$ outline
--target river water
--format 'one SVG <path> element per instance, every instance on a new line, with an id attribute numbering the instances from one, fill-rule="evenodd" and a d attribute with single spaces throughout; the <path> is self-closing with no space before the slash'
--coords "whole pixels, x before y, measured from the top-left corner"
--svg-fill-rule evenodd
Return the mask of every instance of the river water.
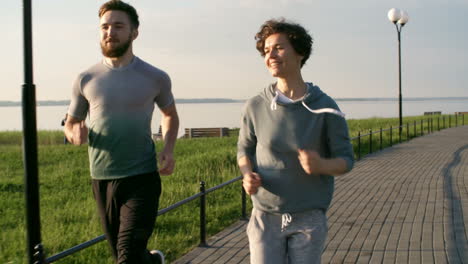
<path id="1" fill-rule="evenodd" d="M 179 134 L 183 134 L 184 128 L 216 127 L 227 127 L 232 128 L 239 127 L 240 115 L 241 109 L 244 103 L 237 102 L 235 103 L 191 103 L 177 104 L 177 107 L 180 119 L 180 130 Z M 359 119 L 373 117 L 398 117 L 398 101 L 362 101 L 358 100 L 352 101 L 338 101 L 337 102 L 342 111 L 346 114 L 346 119 Z M 454 114 L 454 112 L 459 112 L 468 111 L 468 99 L 442 99 L 440 100 L 425 100 L 403 101 L 403 116 L 410 116 L 421 115 L 425 112 L 430 111 L 440 111 L 444 114 Z M 37 126 L 39 130 L 62 130 L 61 122 L 67 110 L 67 106 L 39 106 L 37 109 Z M 22 130 L 22 109 L 19 105 L 12 107 L 0 107 L 0 131 Z M 157 131 L 160 121 L 160 115 L 158 110 L 156 110 L 153 117 L 152 124 L 153 131 Z"/>

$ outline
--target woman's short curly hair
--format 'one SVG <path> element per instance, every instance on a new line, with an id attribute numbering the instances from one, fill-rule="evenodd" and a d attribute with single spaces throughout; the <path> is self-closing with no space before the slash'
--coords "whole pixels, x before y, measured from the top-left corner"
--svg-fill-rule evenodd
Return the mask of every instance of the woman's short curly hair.
<path id="1" fill-rule="evenodd" d="M 298 24 L 286 21 L 283 17 L 278 19 L 272 19 L 265 22 L 261 27 L 259 31 L 255 36 L 256 43 L 256 47 L 262 56 L 265 56 L 264 45 L 265 47 L 265 41 L 269 36 L 277 33 L 281 33 L 286 35 L 289 41 L 296 52 L 300 55 L 304 57 L 301 62 L 301 67 L 303 66 L 310 56 L 312 50 L 313 38 L 309 34 L 305 28 Z"/>
<path id="2" fill-rule="evenodd" d="M 105 12 L 113 10 L 116 11 L 121 11 L 127 14 L 133 27 L 133 28 L 138 29 L 139 25 L 139 17 L 135 8 L 129 4 L 119 0 L 110 0 L 102 5 L 99 10 L 98 14 L 100 19 L 104 14 Z"/>

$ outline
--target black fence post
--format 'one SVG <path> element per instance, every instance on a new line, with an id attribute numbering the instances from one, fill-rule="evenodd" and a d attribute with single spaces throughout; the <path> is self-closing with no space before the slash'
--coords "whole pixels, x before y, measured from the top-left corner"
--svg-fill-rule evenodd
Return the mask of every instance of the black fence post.
<path id="1" fill-rule="evenodd" d="M 437 121 L 437 126 L 439 132 L 440 130 L 440 116 L 438 116 Z"/>
<path id="2" fill-rule="evenodd" d="M 358 141 L 358 152 L 357 159 L 360 160 L 361 154 L 361 143 L 360 145 L 361 137 L 361 133 L 359 130 L 358 135 L 358 139 L 357 137 Z"/>
<path id="3" fill-rule="evenodd" d="M 369 132 L 369 153 L 372 153 L 372 129 L 370 129 Z"/>
<path id="4" fill-rule="evenodd" d="M 390 126 L 390 145 L 391 147 L 393 143 L 392 140 L 392 126 Z"/>
<path id="5" fill-rule="evenodd" d="M 455 125 L 457 128 L 458 124 L 458 115 L 453 116 L 455 117 Z"/>
<path id="6" fill-rule="evenodd" d="M 408 142 L 410 138 L 409 127 L 409 123 L 406 124 L 407 130 L 407 140 Z"/>
<path id="7" fill-rule="evenodd" d="M 200 185 L 200 192 L 203 194 L 200 198 L 200 242 L 199 246 L 203 247 L 207 247 L 206 240 L 206 201 L 205 182 L 201 180 Z"/>
<path id="8" fill-rule="evenodd" d="M 424 131 L 423 126 L 424 119 L 422 119 L 421 122 L 421 136 L 424 135 Z"/>
<path id="9" fill-rule="evenodd" d="M 379 148 L 380 152 L 382 149 L 382 138 L 383 140 L 382 133 L 382 127 L 380 127 L 380 141 Z"/>
<path id="10" fill-rule="evenodd" d="M 415 120 L 414 123 L 414 137 L 417 137 L 417 124 Z"/>
<path id="11" fill-rule="evenodd" d="M 242 183 L 241 181 L 242 197 L 242 219 L 245 220 L 247 219 L 246 208 L 246 193 L 244 188 L 243 187 Z"/>
<path id="12" fill-rule="evenodd" d="M 402 135 L 401 130 L 402 132 L 402 126 L 399 126 L 399 133 L 400 131 L 399 135 L 398 142 L 401 143 L 401 139 Z"/>
<path id="13" fill-rule="evenodd" d="M 450 129 L 451 127 L 451 116 L 450 115 L 448 117 L 449 119 L 448 124 Z"/>

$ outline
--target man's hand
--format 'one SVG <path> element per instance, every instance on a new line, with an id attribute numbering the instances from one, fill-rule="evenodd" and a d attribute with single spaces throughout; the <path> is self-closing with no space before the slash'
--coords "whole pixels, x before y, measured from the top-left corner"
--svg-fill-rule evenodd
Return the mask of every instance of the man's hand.
<path id="1" fill-rule="evenodd" d="M 302 149 L 298 149 L 298 158 L 302 167 L 307 174 L 318 174 L 322 173 L 323 168 L 322 163 L 323 165 L 323 160 L 320 156 L 316 151 Z"/>
<path id="2" fill-rule="evenodd" d="M 173 153 L 171 152 L 164 151 L 159 154 L 159 173 L 162 175 L 171 175 L 175 167 L 175 161 L 173 157 Z"/>
<path id="3" fill-rule="evenodd" d="M 70 141 L 73 145 L 80 146 L 80 145 L 88 143 L 88 128 L 84 120 L 82 120 L 82 121 L 74 123 L 71 124 L 72 128 L 72 134 L 68 141 Z"/>
<path id="4" fill-rule="evenodd" d="M 69 115 L 67 115 L 67 119 L 64 126 L 64 133 L 67 139 L 67 141 L 73 144 L 78 146 L 87 143 L 88 133 L 88 129 L 86 125 L 85 120 L 80 120 L 76 118 Z"/>
<path id="5" fill-rule="evenodd" d="M 245 190 L 247 194 L 251 195 L 257 193 L 258 189 L 262 184 L 261 178 L 260 175 L 254 172 L 250 172 L 243 175 L 243 187 Z"/>

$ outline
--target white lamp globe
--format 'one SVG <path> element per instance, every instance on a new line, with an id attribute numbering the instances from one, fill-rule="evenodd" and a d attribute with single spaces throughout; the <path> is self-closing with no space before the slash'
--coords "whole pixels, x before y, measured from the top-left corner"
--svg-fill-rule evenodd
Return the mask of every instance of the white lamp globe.
<path id="1" fill-rule="evenodd" d="M 400 20 L 401 16 L 401 14 L 400 10 L 396 8 L 393 8 L 389 10 L 388 15 L 389 20 L 393 23 L 395 23 Z"/>
<path id="2" fill-rule="evenodd" d="M 408 22 L 409 18 L 408 14 L 406 13 L 408 12 L 402 11 L 401 12 L 401 16 L 399 20 L 398 21 L 399 24 L 404 25 Z"/>

